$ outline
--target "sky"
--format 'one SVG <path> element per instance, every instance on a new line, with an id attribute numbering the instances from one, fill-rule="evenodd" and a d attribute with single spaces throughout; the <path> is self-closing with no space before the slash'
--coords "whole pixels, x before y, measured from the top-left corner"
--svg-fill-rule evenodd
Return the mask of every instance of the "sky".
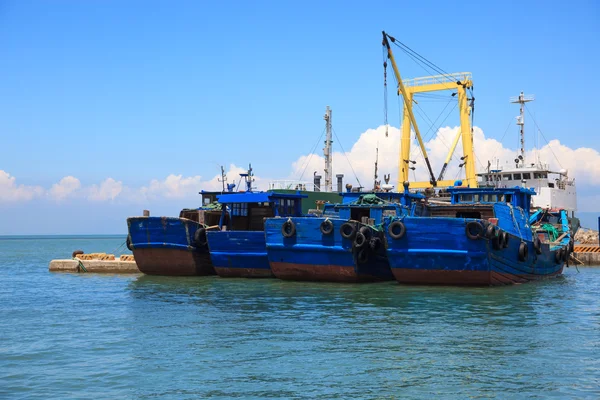
<path id="1" fill-rule="evenodd" d="M 600 139 L 596 119 L 600 84 L 595 77 L 600 54 L 600 6 L 594 1 L 571 1 L 568 6 L 541 1 L 461 2 L 379 2 L 315 1 L 293 2 L 269 1 L 240 2 L 71 0 L 35 1 L 0 1 L 0 230 L 0 234 L 126 233 L 125 218 L 149 208 L 153 215 L 178 215 L 180 208 L 200 205 L 199 191 L 219 188 L 220 165 L 225 166 L 230 183 L 251 162 L 260 189 L 275 179 L 312 179 L 313 171 L 323 172 L 322 141 L 325 106 L 331 106 L 334 132 L 333 173 L 344 173 L 348 182 L 372 182 L 375 148 L 379 148 L 380 174 L 389 173 L 396 182 L 399 145 L 399 100 L 393 90 L 392 70 L 388 70 L 388 134 L 385 138 L 384 99 L 381 35 L 383 29 L 447 72 L 473 72 L 475 105 L 475 147 L 480 171 L 490 158 L 503 162 L 514 159 L 519 145 L 515 119 L 519 108 L 508 100 L 523 91 L 536 97 L 526 108 L 526 147 L 530 158 L 539 157 L 555 168 L 566 168 L 578 184 L 579 211 L 600 213 Z M 444 149 L 460 123 L 449 93 L 419 99 L 418 123 L 426 139 L 435 170 L 442 168 Z M 432 74 L 394 47 L 402 77 L 410 78 Z M 459 159 L 454 156 L 449 174 L 457 175 Z M 417 164 L 416 175 L 424 172 L 423 162 Z"/>

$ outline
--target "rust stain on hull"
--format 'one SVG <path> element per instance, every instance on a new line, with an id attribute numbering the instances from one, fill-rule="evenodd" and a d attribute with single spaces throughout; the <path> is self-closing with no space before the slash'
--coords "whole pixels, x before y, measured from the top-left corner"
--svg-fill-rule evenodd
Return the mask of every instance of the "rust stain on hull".
<path id="1" fill-rule="evenodd" d="M 209 254 L 177 249 L 161 248 L 144 248 L 133 250 L 135 260 L 140 271 L 149 275 L 180 276 L 203 275 L 214 275 L 215 271 L 212 265 Z"/>
<path id="2" fill-rule="evenodd" d="M 348 283 L 371 282 L 376 282 L 385 280 L 387 279 L 379 278 L 369 275 L 359 275 L 353 266 L 321 265 L 300 264 L 280 262 L 270 262 L 271 268 L 276 277 L 283 280 L 306 281 L 316 281 L 337 282 Z"/>
<path id="3" fill-rule="evenodd" d="M 240 268 L 218 267 L 214 267 L 215 271 L 220 277 L 229 278 L 235 277 L 252 278 L 275 278 L 271 270 L 262 268 Z"/>

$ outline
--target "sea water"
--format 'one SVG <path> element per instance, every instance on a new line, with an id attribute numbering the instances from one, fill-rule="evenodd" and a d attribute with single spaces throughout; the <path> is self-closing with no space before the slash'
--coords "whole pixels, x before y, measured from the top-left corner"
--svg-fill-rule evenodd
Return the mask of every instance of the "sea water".
<path id="1" fill-rule="evenodd" d="M 547 281 L 499 288 L 471 288 L 403 286 L 393 282 L 374 284 L 337 284 L 285 282 L 274 279 L 251 280 L 210 277 L 156 277 L 152 276 L 48 273 L 49 260 L 69 257 L 75 248 L 90 252 L 119 252 L 125 237 L 93 237 L 0 237 L 0 399 L 105 398 L 163 399 L 230 398 L 340 399 L 361 398 L 548 398 L 598 398 L 600 394 L 600 268 L 568 268 L 562 277 Z"/>

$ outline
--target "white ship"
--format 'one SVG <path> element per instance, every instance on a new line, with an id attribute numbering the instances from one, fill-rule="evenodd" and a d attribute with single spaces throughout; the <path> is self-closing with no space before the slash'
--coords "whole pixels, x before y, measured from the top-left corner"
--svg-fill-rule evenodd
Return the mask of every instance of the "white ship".
<path id="1" fill-rule="evenodd" d="M 526 163 L 525 156 L 524 127 L 524 103 L 534 100 L 533 96 L 527 96 L 522 93 L 517 97 L 511 98 L 511 103 L 520 103 L 520 114 L 517 118 L 517 124 L 520 130 L 521 144 L 520 154 L 515 159 L 515 166 L 511 168 L 502 168 L 498 166 L 491 170 L 491 163 L 488 162 L 488 170 L 484 173 L 478 173 L 479 186 L 510 187 L 521 186 L 535 189 L 536 194 L 532 199 L 532 207 L 540 209 L 564 209 L 570 212 L 570 217 L 574 217 L 574 213 L 577 209 L 577 200 L 575 180 L 568 177 L 568 171 L 564 169 L 557 171 L 551 170 L 548 165 L 539 161 L 532 163 Z"/>

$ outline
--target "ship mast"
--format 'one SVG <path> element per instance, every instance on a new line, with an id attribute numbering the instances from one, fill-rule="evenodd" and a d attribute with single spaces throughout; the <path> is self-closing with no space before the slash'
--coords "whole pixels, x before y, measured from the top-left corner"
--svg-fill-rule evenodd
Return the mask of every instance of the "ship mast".
<path id="1" fill-rule="evenodd" d="M 222 191 L 224 194 L 225 190 L 225 186 L 227 181 L 227 177 L 225 173 L 224 168 L 225 167 L 221 166 L 221 179 L 218 179 L 218 181 L 222 183 Z"/>
<path id="2" fill-rule="evenodd" d="M 332 143 L 331 110 L 329 106 L 326 107 L 326 112 L 324 116 L 324 120 L 326 121 L 326 135 L 324 151 L 325 165 L 325 186 L 324 191 L 328 192 L 332 192 L 332 157 L 331 155 Z"/>
<path id="3" fill-rule="evenodd" d="M 524 111 L 525 103 L 535 100 L 533 95 L 524 95 L 524 92 L 521 92 L 519 96 L 510 98 L 511 103 L 520 103 L 520 115 L 516 118 L 518 127 L 519 125 L 520 135 L 520 146 L 521 144 L 520 153 L 520 157 L 523 167 L 525 164 L 525 148 L 524 125 Z"/>
<path id="4" fill-rule="evenodd" d="M 375 191 L 378 189 L 379 183 L 377 179 L 378 179 L 378 145 L 377 143 L 376 152 L 376 157 L 374 167 L 374 185 L 373 187 Z"/>

